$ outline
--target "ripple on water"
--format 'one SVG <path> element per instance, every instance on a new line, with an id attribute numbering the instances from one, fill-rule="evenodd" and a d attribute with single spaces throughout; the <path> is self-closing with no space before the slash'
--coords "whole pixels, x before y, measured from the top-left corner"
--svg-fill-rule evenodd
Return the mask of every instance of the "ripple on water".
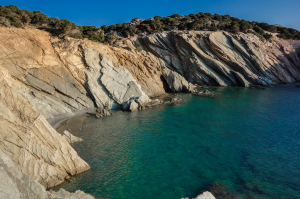
<path id="1" fill-rule="evenodd" d="M 222 198 L 232 198 L 236 197 L 247 198 L 299 198 L 300 192 L 300 167 L 299 161 L 300 139 L 299 133 L 300 118 L 299 89 L 291 87 L 284 87 L 262 90 L 228 87 L 230 88 L 210 88 L 214 91 L 223 94 L 217 98 L 203 98 L 187 94 L 180 94 L 176 97 L 185 99 L 187 103 L 181 106 L 161 106 L 151 109 L 130 113 L 118 111 L 114 116 L 100 119 L 92 117 L 71 121 L 60 129 L 69 128 L 74 135 L 83 138 L 85 142 L 75 143 L 73 146 L 80 156 L 90 164 L 91 170 L 72 178 L 69 183 L 65 183 L 54 189 L 63 188 L 69 191 L 82 190 L 93 195 L 97 198 L 158 198 L 171 199 L 197 195 L 203 191 L 209 190 Z"/>

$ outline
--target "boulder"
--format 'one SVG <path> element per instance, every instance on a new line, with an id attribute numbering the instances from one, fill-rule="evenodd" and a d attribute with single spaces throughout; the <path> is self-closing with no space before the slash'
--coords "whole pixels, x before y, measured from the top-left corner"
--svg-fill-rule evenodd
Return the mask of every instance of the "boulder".
<path id="1" fill-rule="evenodd" d="M 96 112 L 96 118 L 100 118 L 110 116 L 113 114 L 111 113 L 106 109 L 100 108 L 99 108 L 97 109 L 96 110 L 97 114 Z"/>
<path id="2" fill-rule="evenodd" d="M 71 193 L 61 188 L 59 191 L 55 192 L 51 190 L 47 192 L 47 199 L 95 199 L 94 197 L 90 195 L 85 193 L 82 191 L 78 190 L 74 193 Z"/>
<path id="3" fill-rule="evenodd" d="M 71 134 L 71 133 L 66 130 L 63 132 L 63 136 L 62 137 L 70 144 L 77 142 L 83 141 L 83 139 L 75 136 Z"/>
<path id="4" fill-rule="evenodd" d="M 187 92 L 189 89 L 189 85 L 186 79 L 181 75 L 180 74 L 165 67 L 163 70 L 163 76 L 172 92 Z"/>
<path id="5" fill-rule="evenodd" d="M 135 101 L 135 100 L 132 99 L 130 102 L 129 110 L 132 112 L 138 110 L 139 106 Z"/>
<path id="6" fill-rule="evenodd" d="M 139 106 L 142 106 L 149 103 L 150 101 L 151 103 L 151 99 L 146 95 L 145 95 L 138 97 L 135 101 L 137 102 Z"/>
<path id="7" fill-rule="evenodd" d="M 154 99 L 156 100 L 152 100 L 149 104 L 150 106 L 154 106 L 158 105 L 162 103 L 163 102 L 158 99 Z"/>
<path id="8" fill-rule="evenodd" d="M 203 192 L 203 193 L 199 195 L 195 198 L 193 199 L 217 199 L 212 195 L 213 194 L 207 191 L 205 192 Z M 187 198 L 181 198 L 184 199 L 189 199 Z"/>

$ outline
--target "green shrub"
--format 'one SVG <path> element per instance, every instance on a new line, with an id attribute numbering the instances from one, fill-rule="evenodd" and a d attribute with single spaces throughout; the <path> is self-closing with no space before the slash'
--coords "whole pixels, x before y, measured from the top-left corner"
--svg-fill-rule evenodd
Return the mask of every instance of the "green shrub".
<path id="1" fill-rule="evenodd" d="M 201 34 L 197 34 L 196 37 L 200 39 L 204 36 Z"/>
<path id="2" fill-rule="evenodd" d="M 266 34 L 268 33 L 264 34 L 263 36 L 266 40 L 270 40 L 272 38 L 272 34 Z"/>
<path id="3" fill-rule="evenodd" d="M 77 39 L 83 39 L 84 38 L 82 34 L 83 33 L 76 33 L 74 34 L 70 34 L 69 36 L 74 38 Z"/>
<path id="4" fill-rule="evenodd" d="M 123 47 L 121 48 L 128 50 L 129 51 L 133 50 L 131 48 L 126 46 L 127 47 Z"/>
<path id="5" fill-rule="evenodd" d="M 256 32 L 251 31 L 253 32 L 251 33 L 255 35 L 263 42 L 265 41 L 265 40 L 263 36 Z"/>
<path id="6" fill-rule="evenodd" d="M 255 32 L 261 35 L 264 35 L 264 31 L 261 27 L 257 26 L 256 25 L 253 29 Z"/>
<path id="7" fill-rule="evenodd" d="M 235 33 L 241 32 L 250 32 L 249 30 L 252 29 L 256 32 L 251 32 L 263 41 L 266 39 L 270 40 L 271 36 L 263 31 L 268 31 L 274 33 L 279 33 L 278 37 L 286 39 L 295 39 L 300 40 L 300 32 L 294 29 L 271 25 L 266 23 L 252 22 L 236 18 L 229 15 L 223 15 L 199 12 L 198 14 L 192 14 L 183 16 L 176 14 L 166 17 L 156 16 L 151 19 L 144 20 L 137 26 L 131 26 L 127 23 L 121 23 L 108 26 L 104 25 L 99 28 L 92 26 L 79 26 L 67 20 L 60 20 L 56 18 L 49 17 L 41 12 L 37 11 L 31 12 L 27 10 L 22 10 L 13 5 L 7 6 L 0 6 L 0 16 L 3 17 L 15 27 L 23 27 L 22 23 L 25 24 L 30 24 L 35 26 L 40 29 L 50 32 L 55 35 L 68 35 L 75 38 L 87 38 L 94 41 L 106 43 L 112 43 L 114 40 L 122 38 L 117 38 L 111 35 L 104 35 L 112 31 L 116 32 L 124 37 L 133 36 L 145 32 L 150 33 L 155 33 L 164 31 L 168 31 L 176 29 L 183 30 L 207 30 L 216 31 L 218 30 L 231 31 Z M 80 33 L 72 33 L 74 29 L 79 30 Z M 180 36 L 182 33 L 178 33 Z"/>
<path id="8" fill-rule="evenodd" d="M 134 49 L 138 52 L 141 52 L 142 50 L 143 49 L 139 47 L 139 48 Z"/>
<path id="9" fill-rule="evenodd" d="M 21 22 L 19 21 L 14 21 L 16 22 L 11 22 L 11 25 L 17 27 L 17 28 L 21 28 L 23 26 Z"/>

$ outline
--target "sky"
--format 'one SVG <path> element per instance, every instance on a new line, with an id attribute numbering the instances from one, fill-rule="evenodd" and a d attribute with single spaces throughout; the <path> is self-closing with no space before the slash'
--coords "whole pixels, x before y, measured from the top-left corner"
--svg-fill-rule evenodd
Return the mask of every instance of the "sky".
<path id="1" fill-rule="evenodd" d="M 234 17 L 251 21 L 265 22 L 271 24 L 278 24 L 295 29 L 300 30 L 300 0 L 203 0 L 153 0 L 149 1 L 115 0 L 111 1 L 95 0 L 71 0 L 51 0 L 46 1 L 42 0 L 1 0 L 0 5 L 15 5 L 22 9 L 33 11 L 38 10 L 46 14 L 51 17 L 57 17 L 60 19 L 67 19 L 79 25 L 94 25 L 98 27 L 105 25 L 110 25 L 118 23 L 130 22 L 134 18 L 138 17 L 142 19 L 146 19 L 155 16 L 168 16 L 174 14 L 188 15 L 192 13 L 196 14 L 200 12 L 206 12 L 222 14 L 229 14 Z"/>

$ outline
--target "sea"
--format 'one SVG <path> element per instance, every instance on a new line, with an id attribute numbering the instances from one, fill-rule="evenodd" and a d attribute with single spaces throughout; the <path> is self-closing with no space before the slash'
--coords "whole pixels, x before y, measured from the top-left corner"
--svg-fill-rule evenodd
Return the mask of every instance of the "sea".
<path id="1" fill-rule="evenodd" d="M 231 87 L 207 87 L 211 92 L 221 94 L 211 98 L 198 96 L 190 94 L 171 94 L 168 99 L 174 98 L 183 99 L 183 103 L 162 105 L 146 110 L 131 112 L 115 111 L 113 116 L 97 119 L 91 114 L 76 117 L 65 122 L 57 131 L 61 132 L 67 129 L 74 135 L 85 140 L 71 145 L 84 160 L 91 166 L 90 170 L 73 177 L 68 181 L 54 188 L 55 191 L 61 188 L 73 192 L 79 189 L 92 195 L 97 199 L 108 199 L 112 198 L 125 199 L 172 199 L 193 198 L 205 191 L 211 191 L 216 198 L 267 199 L 283 198 L 292 199 L 300 198 L 300 88 L 293 84 L 261 90 L 249 88 Z"/>

